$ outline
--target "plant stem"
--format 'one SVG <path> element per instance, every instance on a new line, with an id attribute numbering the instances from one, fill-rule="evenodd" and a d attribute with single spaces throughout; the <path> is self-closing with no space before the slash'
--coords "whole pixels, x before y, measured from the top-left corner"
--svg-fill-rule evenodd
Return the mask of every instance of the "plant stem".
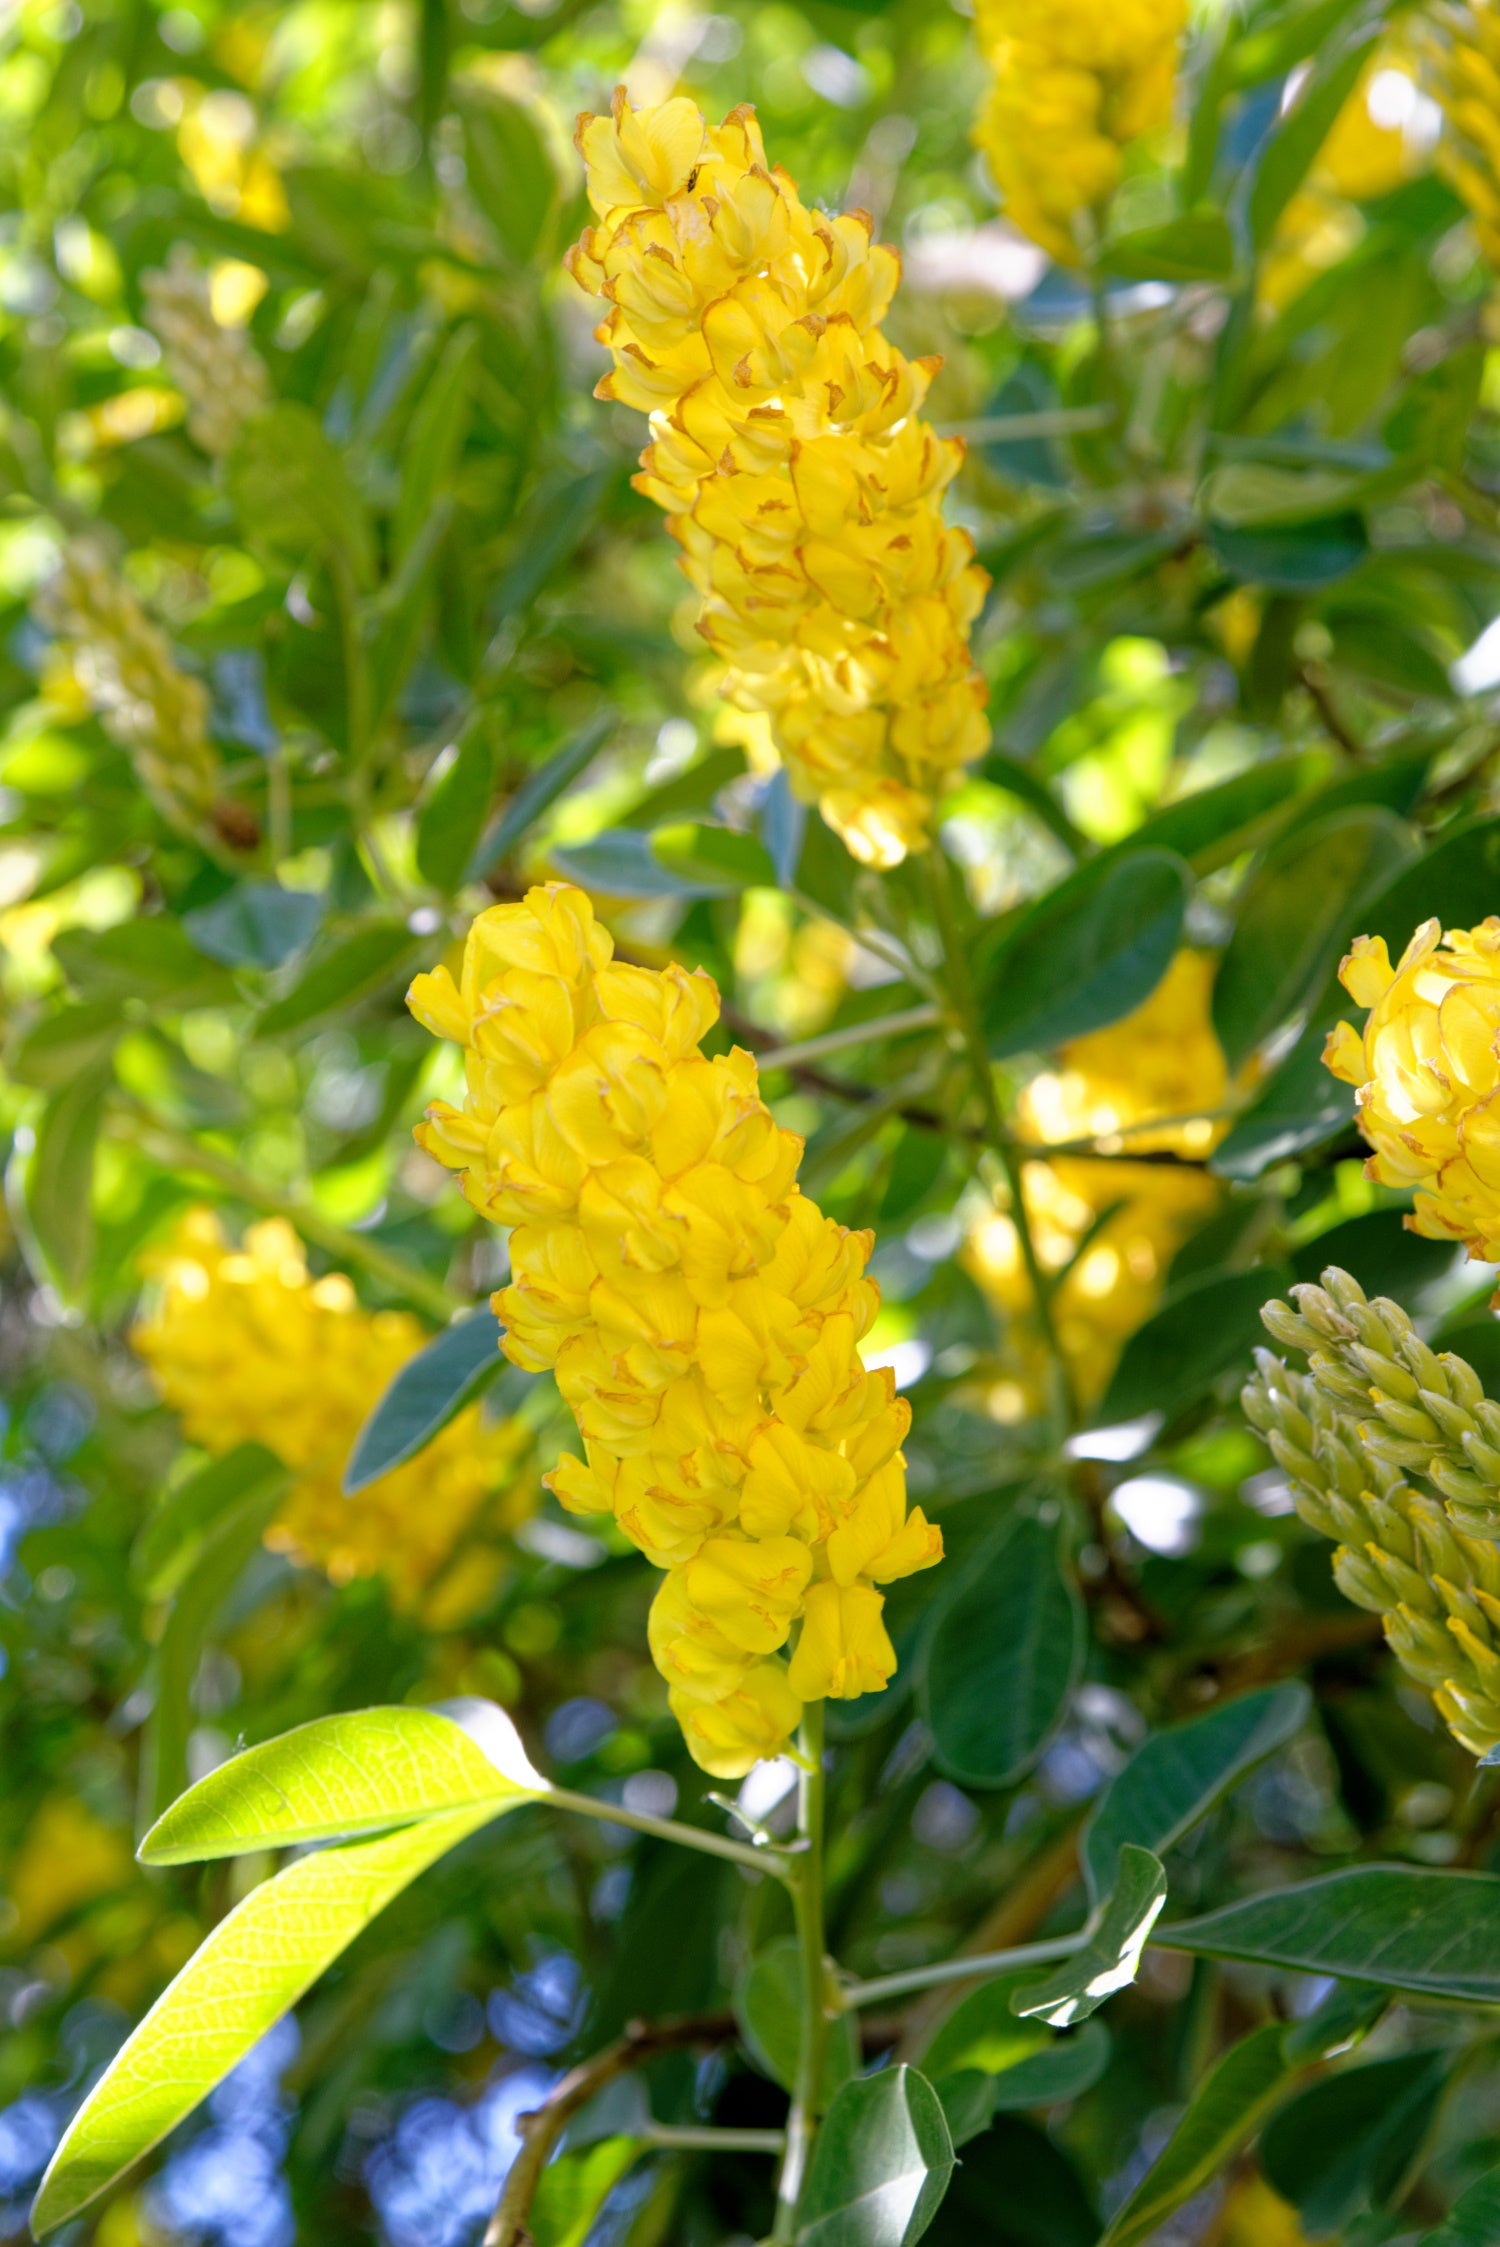
<path id="1" fill-rule="evenodd" d="M 846 1985 L 842 1993 L 846 2009 L 856 2009 L 952 1982 L 988 1978 L 1015 1968 L 1049 1963 L 1071 1956 L 1081 1948 L 1085 1940 L 1085 1930 L 987 1954 L 960 1955 L 950 1959 L 867 1981 Z"/>
<path id="2" fill-rule="evenodd" d="M 789 1860 L 778 1850 L 741 1843 L 707 1829 L 694 1827 L 674 1820 L 631 1811 L 613 1803 L 562 1788 L 550 1788 L 542 1799 L 556 1808 L 567 1809 L 606 1822 L 619 1824 L 786 1880 L 794 1877 L 788 1870 Z"/>
<path id="3" fill-rule="evenodd" d="M 825 1033 L 797 1044 L 760 1051 L 756 1057 L 759 1069 L 793 1068 L 826 1055 L 872 1043 L 883 1037 L 900 1035 L 937 1026 L 942 1018 L 938 1007 L 926 1004 Z"/>
<path id="4" fill-rule="evenodd" d="M 1035 1304 L 1037 1320 L 1051 1360 L 1054 1414 L 1061 1436 L 1070 1430 L 1074 1414 L 1070 1380 L 1057 1335 L 1048 1280 L 1040 1264 L 1024 1196 L 1024 1160 L 1006 1127 L 1002 1114 L 955 906 L 948 860 L 936 840 L 926 855 L 936 924 L 943 948 L 948 995 L 967 1049 L 971 1071 L 981 1099 L 986 1140 L 1004 1167 L 1010 1198 L 1010 1211 Z"/>
<path id="5" fill-rule="evenodd" d="M 343 1262 L 359 1265 L 385 1288 L 443 1325 L 466 1306 L 452 1290 L 368 1235 L 331 1221 L 304 1197 L 288 1194 L 257 1179 L 229 1157 L 164 1124 L 138 1103 L 129 1100 L 116 1108 L 113 1120 L 141 1151 L 171 1169 L 194 1172 L 213 1181 L 253 1208 L 288 1219 L 306 1239 L 315 1243 Z"/>
<path id="6" fill-rule="evenodd" d="M 801 1964 L 801 2028 L 797 2071 L 778 2186 L 775 2224 L 770 2238 L 776 2247 L 789 2247 L 795 2238 L 796 2217 L 821 2102 L 829 2018 L 824 1903 L 824 1706 L 813 1701 L 805 1711 L 799 1744 L 803 1766 L 799 1783 L 799 1835 L 806 1848 L 791 1864 L 790 1873 Z"/>
<path id="7" fill-rule="evenodd" d="M 645 2143 L 655 2147 L 670 2150 L 740 2151 L 780 2154 L 784 2147 L 784 2133 L 778 2130 L 743 2129 L 688 2125 L 672 2125 L 651 2123 L 641 2134 Z"/>

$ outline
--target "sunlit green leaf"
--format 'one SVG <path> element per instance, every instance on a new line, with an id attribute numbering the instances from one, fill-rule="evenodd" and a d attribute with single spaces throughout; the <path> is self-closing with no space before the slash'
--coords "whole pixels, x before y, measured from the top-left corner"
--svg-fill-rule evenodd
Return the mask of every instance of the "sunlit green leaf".
<path id="1" fill-rule="evenodd" d="M 1056 2027 L 1068 2027 L 1092 2014 L 1112 1994 L 1135 1980 L 1144 1946 L 1166 1900 L 1167 1882 L 1161 1863 L 1151 1851 L 1126 1843 L 1120 1849 L 1113 1887 L 1079 1949 L 1042 1980 L 1021 1985 L 1012 1993 L 1012 2010 L 1022 2017 L 1039 2018 Z"/>
<path id="2" fill-rule="evenodd" d="M 1500 2002 L 1500 1964 L 1492 1934 L 1500 1914 L 1500 1876 L 1376 1865 L 1332 1873 L 1225 1906 L 1202 1917 L 1173 1924 L 1156 1938 L 1169 1947 L 1204 1955 L 1240 1959 L 1361 1980 L 1397 1989 L 1488 2004 Z"/>
<path id="3" fill-rule="evenodd" d="M 953 2150 L 942 2107 L 930 2084 L 914 2069 L 902 2065 L 844 2084 L 822 2121 L 798 2209 L 797 2247 L 913 2247 L 930 2225 L 953 2173 Z"/>

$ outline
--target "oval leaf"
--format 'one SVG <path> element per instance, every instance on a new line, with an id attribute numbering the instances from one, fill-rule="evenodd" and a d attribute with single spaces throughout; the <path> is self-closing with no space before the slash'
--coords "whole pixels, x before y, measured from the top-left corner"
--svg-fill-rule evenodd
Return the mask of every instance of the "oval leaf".
<path id="1" fill-rule="evenodd" d="M 250 966 L 267 969 L 278 966 L 311 943 L 322 917 L 322 898 L 307 892 L 288 890 L 275 883 L 245 883 L 208 905 L 183 915 L 182 927 L 196 949 L 211 959 L 229 967 Z"/>
<path id="2" fill-rule="evenodd" d="M 1342 2229 L 1360 2210 L 1388 2199 L 1401 2183 L 1428 2130 L 1455 2058 L 1451 2051 L 1403 2053 L 1345 2069 L 1301 2091 L 1278 2112 L 1261 2136 L 1260 2163 L 1272 2187 L 1298 2210 L 1306 2228 L 1318 2235 Z"/>
<path id="3" fill-rule="evenodd" d="M 1187 868 L 1173 852 L 1147 848 L 1086 866 L 1022 914 L 1006 933 L 985 973 L 984 1026 L 990 1052 L 997 1058 L 1052 1046 L 1120 1019 L 1142 1003 L 1158 985 L 1179 945 L 1189 881 Z"/>
<path id="4" fill-rule="evenodd" d="M 1367 1981 L 1386 1987 L 1482 2003 L 1500 2003 L 1500 1951 L 1494 1937 L 1500 1921 L 1500 1876 L 1369 1866 L 1332 1874 L 1237 1903 L 1163 1930 L 1156 1940 L 1163 1947 Z"/>
<path id="5" fill-rule="evenodd" d="M 1012 1784 L 1034 1762 L 1064 1717 L 1082 1653 L 1082 1604 L 1060 1561 L 1058 1526 L 1024 1515 L 982 1558 L 976 1572 L 960 1582 L 941 1609 L 933 1629 L 923 1680 L 923 1701 L 939 1766 L 958 1782 L 978 1787 Z"/>
<path id="6" fill-rule="evenodd" d="M 304 1025 L 338 1006 L 349 1007 L 393 979 L 398 966 L 413 950 L 416 940 L 404 922 L 378 921 L 358 929 L 309 966 L 290 991 L 264 1009 L 256 1023 L 257 1036 L 273 1036 Z"/>
<path id="7" fill-rule="evenodd" d="M 1151 1852 L 1126 1843 L 1120 1851 L 1114 1888 L 1079 1950 L 1043 1980 L 1017 1988 L 1011 1999 L 1012 2010 L 1021 2017 L 1040 2018 L 1055 2027 L 1067 2027 L 1091 2015 L 1107 1997 L 1135 1980 L 1143 1947 L 1166 1900 L 1167 1882 L 1161 1863 Z"/>
<path id="8" fill-rule="evenodd" d="M 1434 2231 L 1424 2235 L 1419 2247 L 1491 2247 L 1500 2234 L 1500 2168 L 1480 2178 L 1463 2193 L 1444 2222 Z"/>
<path id="9" fill-rule="evenodd" d="M 1249 1271 L 1210 1274 L 1178 1291 L 1129 1340 L 1094 1417 L 1097 1425 L 1109 1426 L 1159 1412 L 1169 1417 L 1201 1397 L 1221 1375 L 1245 1358 L 1261 1337 L 1260 1306 L 1281 1267 L 1263 1266 Z"/>
<path id="10" fill-rule="evenodd" d="M 503 1805 L 547 1793 L 547 1783 L 530 1765 L 509 1718 L 493 1703 L 454 1704 L 455 1712 L 397 1706 L 364 1710 L 314 1721 L 230 1759 L 191 1788 L 153 1826 L 139 1849 L 142 1862 L 155 1865 L 186 1863 L 376 1831 L 480 1804 Z"/>
<path id="11" fill-rule="evenodd" d="M 796 1937 L 786 1935 L 758 1951 L 735 1988 L 734 2009 L 742 2040 L 754 2061 L 774 2080 L 791 2090 L 796 2076 L 801 2044 L 801 1949 Z M 846 2010 L 830 2024 L 823 2076 L 823 2097 L 826 2103 L 857 2070 L 859 2058 L 854 2016 Z"/>
<path id="12" fill-rule="evenodd" d="M 1156 2161 L 1111 2223 L 1099 2247 L 1135 2247 L 1152 2236 L 1167 2217 L 1213 2176 L 1218 2167 L 1247 2139 L 1288 2082 L 1289 2069 L 1284 2049 L 1285 2028 L 1279 2021 L 1257 2029 L 1226 2053 L 1210 2070 Z"/>
<path id="13" fill-rule="evenodd" d="M 499 1354 L 499 1323 L 487 1307 L 455 1322 L 401 1367 L 360 1432 L 344 1475 L 344 1491 L 351 1496 L 417 1455 L 457 1414 L 484 1392 L 499 1375 L 504 1363 Z"/>
<path id="14" fill-rule="evenodd" d="M 946 2190 L 954 2165 L 952 2142 L 940 2101 L 929 2082 L 912 2067 L 900 2066 L 846 2083 L 830 2106 L 818 2133 L 799 2207 L 797 2247 L 911 2247 L 928 2228 Z"/>

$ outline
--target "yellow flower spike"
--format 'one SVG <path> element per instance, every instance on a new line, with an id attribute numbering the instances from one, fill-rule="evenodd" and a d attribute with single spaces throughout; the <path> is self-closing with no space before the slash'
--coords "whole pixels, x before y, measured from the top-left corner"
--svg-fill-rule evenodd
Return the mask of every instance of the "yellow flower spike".
<path id="1" fill-rule="evenodd" d="M 618 966 L 582 892 L 556 884 L 482 913 L 472 926 L 458 982 L 441 971 L 417 979 L 409 1002 L 420 1020 L 465 1046 L 465 1102 L 433 1107 L 417 1137 L 462 1178 L 469 1201 L 512 1231 L 512 1283 L 494 1298 L 507 1356 L 532 1371 L 550 1366 L 583 1436 L 585 1458 L 566 1456 L 546 1479 L 568 1512 L 607 1514 L 665 1577 L 652 1606 L 648 1641 L 691 1753 L 704 1769 L 725 1778 L 786 1747 L 806 1699 L 881 1689 L 894 1668 L 874 1586 L 940 1560 L 941 1535 L 907 1504 L 901 1443 L 911 1416 L 888 1371 L 868 1372 L 858 1349 L 878 1310 L 878 1290 L 864 1274 L 874 1237 L 830 1222 L 796 1187 L 801 1142 L 777 1125 L 760 1097 L 754 1058 L 739 1050 L 707 1060 L 699 1044 L 718 1016 L 717 990 L 702 972 Z M 522 1070 L 482 1061 L 490 1024 L 505 1023 L 506 1053 L 533 1056 Z M 776 1655 L 799 1631 L 807 1646 L 797 1691 Z M 559 1052 L 552 1030 L 566 1010 L 572 1044 Z"/>
<path id="2" fill-rule="evenodd" d="M 1493 0 L 1457 0 L 1435 11 L 1441 42 L 1437 52 L 1434 90 L 1445 114 L 1446 129 L 1438 152 L 1438 166 L 1469 208 L 1481 254 L 1493 271 L 1500 272 L 1500 62 L 1500 9 Z"/>
<path id="3" fill-rule="evenodd" d="M 521 1463 L 526 1439 L 518 1423 L 489 1424 L 476 1406 L 459 1415 L 417 1458 L 346 1498 L 341 1476 L 357 1435 L 393 1376 L 427 1339 L 419 1323 L 404 1311 L 365 1312 L 343 1274 L 312 1280 L 298 1236 L 284 1220 L 251 1226 L 239 1251 L 231 1248 L 211 1210 L 188 1212 L 166 1243 L 141 1259 L 158 1292 L 130 1337 L 189 1439 L 217 1455 L 245 1441 L 266 1445 L 293 1471 L 293 1485 L 264 1538 L 267 1545 L 344 1583 L 376 1572 L 386 1576 L 394 1603 L 412 1611 L 444 1595 L 443 1575 L 498 1490 L 507 1526 L 534 1504 L 535 1486 Z M 475 1587 L 481 1597 L 494 1585 L 493 1554 Z"/>
<path id="4" fill-rule="evenodd" d="M 1076 265 L 1082 253 L 1077 221 L 1108 203 L 1122 176 L 1122 152 L 1130 142 L 1170 123 L 1177 48 L 1186 20 L 1186 0 L 1119 0 L 1106 11 L 1090 0 L 978 0 L 975 33 L 996 77 L 974 131 L 1012 222 L 1062 262 Z"/>
<path id="5" fill-rule="evenodd" d="M 1372 1150 L 1365 1173 L 1379 1184 L 1416 1190 L 1408 1228 L 1428 1237 L 1459 1242 L 1480 1262 L 1500 1261 L 1500 918 L 1491 917 L 1472 930 L 1442 930 L 1436 918 L 1418 928 L 1393 970 L 1382 941 L 1359 938 L 1339 971 L 1356 1004 L 1368 1010 L 1362 1033 L 1344 1022 L 1331 1033 L 1322 1058 L 1333 1074 L 1356 1086 L 1356 1122 Z"/>
<path id="6" fill-rule="evenodd" d="M 598 223 L 567 259 L 577 283 L 610 307 L 596 332 L 614 361 L 596 393 L 649 414 L 652 431 L 635 485 L 667 512 L 683 569 L 701 602 L 697 627 L 726 667 L 722 692 L 734 708 L 766 717 L 795 794 L 819 807 L 859 860 L 888 867 L 928 842 L 933 806 L 986 744 L 985 686 L 970 657 L 967 637 L 988 583 L 967 533 L 944 526 L 939 503 L 963 456 L 918 418 L 939 361 L 909 361 L 879 333 L 900 276 L 897 253 L 872 241 L 872 222 L 860 211 L 831 218 L 806 209 L 788 175 L 768 168 L 752 111 L 738 109 L 715 131 L 686 99 L 636 111 L 616 92 L 610 117 L 582 116 L 576 134 Z"/>

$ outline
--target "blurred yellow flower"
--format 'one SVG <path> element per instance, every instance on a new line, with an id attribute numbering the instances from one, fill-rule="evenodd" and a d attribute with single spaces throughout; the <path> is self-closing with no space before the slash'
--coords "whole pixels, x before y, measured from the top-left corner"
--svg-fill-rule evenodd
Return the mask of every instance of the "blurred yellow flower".
<path id="1" fill-rule="evenodd" d="M 141 1260 L 157 1284 L 156 1299 L 130 1335 L 189 1439 L 215 1454 L 252 1441 L 275 1451 L 296 1478 L 264 1542 L 342 1583 L 379 1572 L 398 1605 L 413 1611 L 439 1601 L 441 1620 L 454 1620 L 445 1570 L 462 1571 L 470 1609 L 493 1591 L 500 1560 L 491 1546 L 477 1581 L 471 1566 L 473 1533 L 508 1525 L 531 1511 L 535 1488 L 521 1461 L 527 1439 L 517 1422 L 488 1422 L 476 1404 L 457 1417 L 420 1455 L 348 1498 L 341 1477 L 360 1429 L 396 1373 L 428 1338 L 417 1321 L 404 1311 L 366 1312 L 343 1274 L 312 1278 L 293 1227 L 278 1218 L 250 1227 L 240 1249 L 227 1242 L 215 1213 L 202 1208 L 185 1215 L 168 1242 Z M 503 1492 L 499 1514 L 490 1501 Z"/>
<path id="2" fill-rule="evenodd" d="M 1435 91 L 1445 113 L 1447 129 L 1439 154 L 1439 164 L 1470 210 L 1482 254 L 1493 270 L 1500 271 L 1500 9 L 1495 0 L 1457 0 L 1435 12 L 1445 36 L 1438 55 Z"/>
<path id="3" fill-rule="evenodd" d="M 615 362 L 596 392 L 650 415 L 652 437 L 635 484 L 666 511 L 700 607 L 697 628 L 727 667 L 721 691 L 741 711 L 766 715 L 796 794 L 818 806 L 858 859 L 887 867 L 926 843 L 933 805 L 986 743 L 985 686 L 970 657 L 967 635 L 987 586 L 967 533 L 944 526 L 939 502 L 963 460 L 959 442 L 938 440 L 919 412 L 940 362 L 907 360 L 880 332 L 900 275 L 896 252 L 875 243 L 865 212 L 829 217 L 805 207 L 786 172 L 769 168 L 753 111 L 743 106 L 712 130 L 689 99 L 633 111 L 618 90 L 610 117 L 582 116 L 577 135 L 597 219 L 568 257 L 574 279 L 611 306 L 597 333 Z"/>
<path id="4" fill-rule="evenodd" d="M 1462 1242 L 1473 1259 L 1500 1262 L 1500 918 L 1492 916 L 1472 930 L 1443 930 L 1435 917 L 1421 925 L 1393 969 L 1384 939 L 1359 937 L 1341 967 L 1340 979 L 1356 1004 L 1369 1010 L 1362 1033 L 1343 1022 L 1328 1037 L 1323 1060 L 1334 1075 L 1356 1087 L 1356 1120 L 1372 1151 L 1365 1174 L 1382 1185 L 1416 1190 L 1408 1228 L 1428 1237 Z"/>
<path id="5" fill-rule="evenodd" d="M 1045 1274 L 1063 1274 L 1052 1300 L 1054 1324 L 1075 1391 L 1085 1408 L 1102 1396 L 1126 1339 L 1155 1311 L 1171 1257 L 1216 1205 L 1220 1188 L 1203 1170 L 1068 1154 L 1024 1163 L 1023 1188 L 1033 1240 Z M 1061 1047 L 1056 1069 L 1039 1075 L 1023 1094 L 1016 1113 L 1020 1137 L 1041 1144 L 1093 1139 L 1126 1153 L 1205 1157 L 1229 1127 L 1213 1117 L 1228 1093 L 1228 1070 L 1208 1014 L 1214 966 L 1209 955 L 1183 950 L 1151 997 L 1129 1017 Z M 1002 1207 L 984 1215 L 971 1230 L 964 1256 L 969 1269 L 1007 1321 L 1006 1360 L 990 1401 L 997 1418 L 1013 1420 L 1036 1408 L 1045 1391 L 1045 1357 L 1017 1229 L 1010 1213 Z"/>
<path id="6" fill-rule="evenodd" d="M 1079 237 L 1078 220 L 1088 213 L 1097 219 L 1120 183 L 1124 147 L 1170 122 L 1177 52 L 1186 18 L 1185 0 L 1118 0 L 1106 9 L 1089 0 L 977 0 L 975 32 L 995 78 L 973 134 L 987 160 L 1009 220 L 1064 263 L 1076 263 L 1087 246 Z"/>
<path id="7" fill-rule="evenodd" d="M 706 1059 L 700 1043 L 718 1018 L 718 991 L 703 972 L 622 965 L 580 890 L 553 884 L 475 920 L 457 983 L 445 967 L 416 979 L 408 1000 L 419 1021 L 465 1050 L 464 1105 L 435 1104 L 417 1135 L 485 1217 L 511 1227 L 512 1284 L 493 1298 L 507 1356 L 526 1369 L 550 1368 L 580 1427 L 585 1457 L 566 1456 L 546 1481 L 570 1512 L 608 1512 L 665 1578 L 651 1610 L 649 1645 L 694 1759 L 715 1776 L 738 1776 L 786 1744 L 807 1701 L 880 1689 L 894 1668 L 876 1587 L 939 1560 L 941 1535 L 907 1504 L 901 1444 L 911 1416 L 888 1371 L 867 1372 L 858 1349 L 880 1300 L 864 1271 L 873 1239 L 826 1220 L 795 1184 L 803 1144 L 771 1119 L 747 1052 Z M 624 141 L 624 154 L 649 172 L 657 144 Z M 789 1673 L 779 1655 L 802 1623 Z"/>
<path id="8" fill-rule="evenodd" d="M 81 1907 L 126 1886 L 134 1870 L 131 1842 L 124 1831 L 107 1825 L 74 1796 L 60 1794 L 47 1797 L 32 1816 L 5 1880 L 5 1890 L 14 1915 L 9 1927 L 9 1941 L 19 1946 L 28 1946 Z"/>
<path id="9" fill-rule="evenodd" d="M 186 403 L 189 433 L 204 451 L 215 457 L 229 453 L 246 423 L 267 410 L 272 398 L 266 367 L 239 327 L 223 325 L 215 312 L 213 289 L 189 253 L 179 245 L 166 269 L 147 272 L 143 281 L 148 323 L 161 344 L 167 373 Z M 265 282 L 254 268 L 240 266 L 240 272 Z"/>

